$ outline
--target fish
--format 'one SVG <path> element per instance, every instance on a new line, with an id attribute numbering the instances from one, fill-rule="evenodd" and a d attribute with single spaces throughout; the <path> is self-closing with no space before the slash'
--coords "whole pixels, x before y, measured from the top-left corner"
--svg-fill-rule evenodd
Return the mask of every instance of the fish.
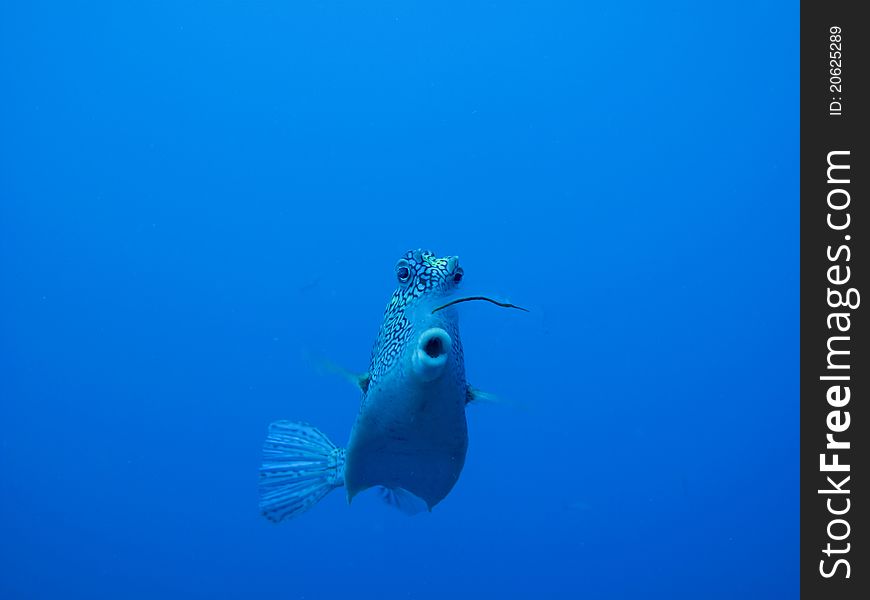
<path id="1" fill-rule="evenodd" d="M 383 321 L 375 342 L 368 371 L 352 377 L 363 396 L 346 448 L 337 447 L 326 435 L 308 423 L 281 420 L 270 423 L 263 447 L 263 462 L 259 472 L 259 510 L 267 520 L 277 523 L 303 514 L 333 490 L 344 486 L 349 504 L 359 493 L 375 487 L 384 501 L 409 515 L 434 509 L 455 487 L 465 463 L 468 446 L 466 407 L 474 401 L 488 399 L 492 396 L 467 384 L 463 348 L 460 336 L 457 304 L 481 299 L 506 308 L 527 309 L 481 296 L 446 300 L 458 290 L 465 274 L 457 256 L 438 257 L 428 250 L 417 249 L 406 252 L 395 265 L 396 287 L 385 310 Z"/>

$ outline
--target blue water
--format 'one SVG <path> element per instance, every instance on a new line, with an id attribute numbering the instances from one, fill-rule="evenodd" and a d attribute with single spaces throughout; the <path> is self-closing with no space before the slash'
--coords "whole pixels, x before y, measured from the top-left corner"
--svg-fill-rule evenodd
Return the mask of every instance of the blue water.
<path id="1" fill-rule="evenodd" d="M 0 17 L 0 598 L 784 598 L 798 595 L 798 5 L 793 2 L 527 2 L 3 2 Z M 505 402 L 469 407 L 469 457 L 457 487 L 432 513 L 410 518 L 365 495 L 349 507 L 339 491 L 296 520 L 272 526 L 257 511 L 257 472 L 266 425 L 274 419 L 307 420 L 344 444 L 356 415 L 360 395 L 345 381 L 318 368 L 311 353 L 362 372 L 395 281 L 394 264 L 405 250 L 420 247 L 461 257 L 467 287 L 531 308 L 529 315 L 474 302 L 460 307 L 469 381 Z"/>

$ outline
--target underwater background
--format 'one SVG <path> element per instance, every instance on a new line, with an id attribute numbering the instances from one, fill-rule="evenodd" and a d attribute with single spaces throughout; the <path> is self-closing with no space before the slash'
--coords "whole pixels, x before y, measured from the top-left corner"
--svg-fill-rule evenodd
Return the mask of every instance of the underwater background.
<path id="1" fill-rule="evenodd" d="M 786 598 L 798 593 L 798 2 L 345 2 L 304 0 L 291 2 L 2 2 L 0 14 L 0 598 Z M 459 307 L 469 382 L 504 401 L 469 407 L 469 453 L 459 483 L 433 512 L 409 518 L 365 493 L 349 508 L 340 489 L 298 519 L 273 526 L 257 512 L 257 471 L 267 424 L 276 419 L 307 420 L 344 445 L 359 407 L 359 391 L 321 366 L 318 357 L 364 372 L 402 253 L 415 247 L 462 257 L 465 289 L 527 306 L 529 314 L 472 302 Z"/>

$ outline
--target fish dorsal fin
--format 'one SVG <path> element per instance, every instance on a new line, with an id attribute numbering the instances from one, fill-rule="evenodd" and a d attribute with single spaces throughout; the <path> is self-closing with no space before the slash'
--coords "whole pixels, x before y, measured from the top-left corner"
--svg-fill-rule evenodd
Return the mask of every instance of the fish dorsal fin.
<path id="1" fill-rule="evenodd" d="M 426 502 L 414 494 L 400 487 L 392 488 L 381 486 L 379 489 L 381 499 L 387 504 L 396 508 L 406 515 L 412 516 L 430 510 Z"/>

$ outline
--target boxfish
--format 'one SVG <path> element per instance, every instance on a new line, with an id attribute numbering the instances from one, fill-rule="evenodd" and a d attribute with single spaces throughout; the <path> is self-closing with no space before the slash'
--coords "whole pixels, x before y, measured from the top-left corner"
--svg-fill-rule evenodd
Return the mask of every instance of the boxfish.
<path id="1" fill-rule="evenodd" d="M 468 444 L 466 405 L 489 396 L 467 384 L 456 304 L 481 299 L 505 308 L 526 309 L 478 295 L 447 301 L 459 288 L 465 274 L 456 256 L 438 258 L 431 252 L 418 249 L 406 252 L 394 267 L 397 286 L 388 304 L 372 353 L 369 371 L 352 377 L 362 393 L 360 408 L 346 448 L 337 447 L 325 434 L 307 423 L 280 420 L 270 424 L 263 448 L 263 462 L 259 472 L 259 507 L 263 516 L 276 523 L 302 514 L 334 489 L 344 486 L 349 504 L 358 493 L 375 487 L 386 502 L 408 514 L 432 510 L 455 486 L 465 463 Z"/>

